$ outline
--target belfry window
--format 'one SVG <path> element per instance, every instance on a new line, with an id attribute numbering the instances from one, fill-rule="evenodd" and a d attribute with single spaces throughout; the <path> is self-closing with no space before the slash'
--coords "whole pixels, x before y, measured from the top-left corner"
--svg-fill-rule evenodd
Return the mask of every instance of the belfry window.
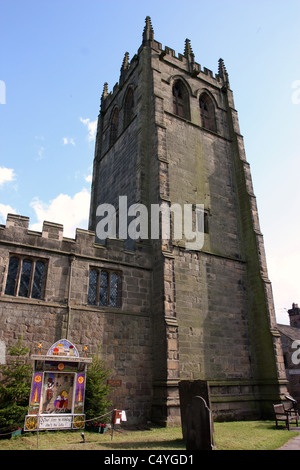
<path id="1" fill-rule="evenodd" d="M 186 87 L 181 80 L 177 80 L 174 84 L 172 89 L 173 101 L 173 113 L 177 115 L 186 119 L 190 119 L 189 106 L 189 95 L 187 90 Z"/>
<path id="2" fill-rule="evenodd" d="M 127 91 L 125 99 L 124 108 L 124 129 L 130 123 L 134 116 L 134 94 L 133 89 L 131 86 Z"/>
<path id="3" fill-rule="evenodd" d="M 89 274 L 89 281 L 88 300 L 88 304 L 91 305 L 118 307 L 120 306 L 120 274 L 118 273 L 106 270 L 101 270 L 97 268 L 91 268 Z"/>
<path id="4" fill-rule="evenodd" d="M 110 145 L 113 145 L 116 140 L 117 140 L 118 134 L 119 115 L 119 111 L 118 108 L 115 108 L 112 114 L 110 130 Z"/>
<path id="5" fill-rule="evenodd" d="M 10 257 L 5 290 L 5 294 L 8 295 L 38 299 L 41 299 L 43 295 L 46 272 L 46 263 L 40 260 L 29 258 L 24 258 L 17 256 Z"/>
<path id="6" fill-rule="evenodd" d="M 199 100 L 200 109 L 201 123 L 202 127 L 211 131 L 216 132 L 216 128 L 215 109 L 212 99 L 209 97 L 207 93 L 202 93 Z"/>

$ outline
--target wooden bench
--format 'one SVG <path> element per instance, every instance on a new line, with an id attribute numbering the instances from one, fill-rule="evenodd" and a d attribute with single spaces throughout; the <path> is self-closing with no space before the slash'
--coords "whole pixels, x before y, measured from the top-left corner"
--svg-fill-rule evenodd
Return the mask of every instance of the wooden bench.
<path id="1" fill-rule="evenodd" d="M 298 412 L 293 409 L 289 409 L 289 410 L 285 409 L 283 404 L 276 404 L 278 405 L 273 405 L 274 413 L 275 413 L 276 429 L 278 426 L 278 422 L 280 421 L 284 421 L 287 428 L 290 430 L 290 422 L 295 421 L 298 428 L 298 418 L 299 420 Z"/>

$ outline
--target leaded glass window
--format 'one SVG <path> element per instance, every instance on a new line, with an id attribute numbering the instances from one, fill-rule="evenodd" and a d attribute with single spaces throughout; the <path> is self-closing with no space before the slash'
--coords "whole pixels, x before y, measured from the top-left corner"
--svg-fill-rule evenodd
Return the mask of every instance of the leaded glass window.
<path id="1" fill-rule="evenodd" d="M 20 280 L 19 291 L 18 295 L 22 297 L 28 297 L 28 294 L 30 285 L 30 281 L 32 265 L 32 261 L 27 259 L 23 260 L 21 278 Z"/>
<path id="2" fill-rule="evenodd" d="M 18 272 L 19 262 L 19 258 L 15 257 L 11 257 L 9 263 L 8 274 L 6 283 L 5 294 L 10 295 L 15 295 L 15 286 Z"/>
<path id="3" fill-rule="evenodd" d="M 117 307 L 118 301 L 118 294 L 119 278 L 118 274 L 114 273 L 111 274 L 110 285 L 110 305 L 114 307 Z"/>
<path id="4" fill-rule="evenodd" d="M 108 270 L 103 270 L 95 268 L 91 268 L 89 274 L 89 279 L 88 302 L 89 305 L 96 305 L 104 307 L 110 306 L 111 307 L 120 307 L 120 273 L 113 272 Z"/>
<path id="5" fill-rule="evenodd" d="M 108 297 L 107 299 L 108 293 L 108 273 L 105 271 L 101 271 L 100 274 L 100 284 L 99 301 L 99 305 L 103 306 L 107 306 L 108 302 Z"/>
<path id="6" fill-rule="evenodd" d="M 46 265 L 45 261 L 38 260 L 30 258 L 24 258 L 20 256 L 12 256 L 10 259 L 6 283 L 5 292 L 6 295 L 11 295 L 23 297 L 29 297 L 37 299 L 41 299 L 43 294 L 44 284 L 46 272 Z"/>
<path id="7" fill-rule="evenodd" d="M 37 260 L 35 267 L 34 277 L 33 281 L 32 292 L 32 297 L 36 299 L 41 299 L 42 293 L 42 285 L 44 274 L 45 266 L 44 262 L 38 261 Z"/>
<path id="8" fill-rule="evenodd" d="M 89 283 L 88 300 L 88 304 L 94 305 L 96 304 L 97 292 L 97 280 L 98 274 L 97 270 L 91 269 L 89 275 Z"/>

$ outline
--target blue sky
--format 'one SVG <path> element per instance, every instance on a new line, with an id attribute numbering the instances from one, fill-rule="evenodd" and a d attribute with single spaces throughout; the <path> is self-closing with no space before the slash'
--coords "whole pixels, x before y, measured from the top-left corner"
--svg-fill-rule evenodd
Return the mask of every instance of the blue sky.
<path id="1" fill-rule="evenodd" d="M 63 223 L 66 236 L 74 236 L 74 227 L 87 228 L 89 197 L 95 138 L 95 129 L 104 82 L 108 82 L 110 91 L 118 80 L 121 65 L 126 50 L 132 58 L 140 46 L 146 15 L 151 17 L 156 39 L 164 45 L 175 49 L 176 53 L 183 53 L 185 39 L 190 38 L 196 62 L 217 74 L 218 58 L 223 57 L 227 68 L 244 139 L 247 159 L 250 163 L 262 230 L 264 237 L 270 278 L 272 282 L 278 323 L 288 323 L 287 310 L 293 302 L 300 302 L 300 259 L 299 240 L 300 226 L 298 181 L 300 170 L 299 146 L 300 102 L 299 24 L 300 0 L 212 0 L 208 2 L 200 0 L 154 0 L 150 2 L 143 0 L 0 0 L 0 55 L 1 59 L 0 78 L 0 223 L 5 224 L 7 211 L 30 217 L 30 228 L 40 230 L 43 219 Z"/>

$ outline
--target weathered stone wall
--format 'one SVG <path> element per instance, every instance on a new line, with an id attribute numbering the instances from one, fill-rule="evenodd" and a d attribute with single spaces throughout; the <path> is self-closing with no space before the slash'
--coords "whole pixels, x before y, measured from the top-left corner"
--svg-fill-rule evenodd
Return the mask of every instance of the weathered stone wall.
<path id="1" fill-rule="evenodd" d="M 277 332 L 271 286 L 268 276 L 262 236 L 260 232 L 256 202 L 253 190 L 249 165 L 246 160 L 243 142 L 225 67 L 222 61 L 219 62 L 219 75 L 214 76 L 211 72 L 190 61 L 192 56 L 177 54 L 167 46 L 163 51 L 160 44 L 152 41 L 152 60 L 158 145 L 158 155 L 160 159 L 159 176 L 164 182 L 162 189 L 168 189 L 167 194 L 160 193 L 171 204 L 203 204 L 208 216 L 208 232 L 204 237 L 204 244 L 200 252 L 185 250 L 182 242 L 170 248 L 173 258 L 174 279 L 167 287 L 164 294 L 173 290 L 175 301 L 165 302 L 165 317 L 173 317 L 177 327 L 177 355 L 169 342 L 168 352 L 178 360 L 172 363 L 173 375 L 169 369 L 168 377 L 175 378 L 176 370 L 179 378 L 198 378 L 209 380 L 212 388 L 212 400 L 215 411 L 219 416 L 256 416 L 270 410 L 270 401 L 285 390 L 285 377 L 282 354 Z M 184 118 L 174 114 L 172 88 L 176 79 L 181 79 L 188 91 L 190 117 Z M 216 113 L 216 131 L 204 129 L 201 122 L 199 98 L 204 91 L 211 97 Z"/>
<path id="2" fill-rule="evenodd" d="M 36 353 L 37 344 L 41 340 L 45 352 L 56 341 L 67 336 L 77 347 L 82 355 L 84 345 L 88 346 L 90 354 L 96 353 L 99 346 L 107 367 L 112 371 L 110 377 L 122 381 L 122 386 L 113 390 L 112 399 L 115 407 L 128 410 L 129 419 L 133 422 L 149 416 L 152 391 L 152 334 L 150 313 L 152 272 L 151 271 L 151 258 L 146 248 L 137 246 L 135 251 L 127 252 L 120 241 L 108 240 L 106 247 L 95 245 L 93 232 L 77 230 L 75 239 L 63 238 L 63 226 L 44 222 L 43 233 L 28 231 L 29 219 L 9 214 L 6 227 L 0 227 L 0 264 L 1 268 L 0 281 L 0 342 L 7 353 L 9 347 L 15 344 L 21 334 L 24 345 L 30 348 L 31 353 Z M 13 254 L 23 255 L 41 258 L 48 262 L 47 275 L 44 298 L 40 300 L 4 295 L 9 257 Z M 88 305 L 87 300 L 90 266 L 116 270 L 121 274 L 121 308 L 101 307 Z M 71 265 L 72 271 L 70 280 Z"/>
<path id="3" fill-rule="evenodd" d="M 105 93 L 102 97 L 102 102 L 101 111 L 98 118 L 98 128 L 96 141 L 92 189 L 92 200 L 90 214 L 89 228 L 97 232 L 97 225 L 99 218 L 96 214 L 99 204 L 112 204 L 117 211 L 119 207 L 119 196 L 127 196 L 128 207 L 138 201 L 138 196 L 137 196 L 139 184 L 138 169 L 138 144 L 137 117 L 139 104 L 137 87 L 138 77 L 138 69 L 136 61 L 132 60 L 131 65 L 128 70 L 124 71 L 121 75 L 120 83 L 115 85 L 112 93 Z M 132 118 L 129 123 L 125 122 L 126 95 L 129 89 L 133 89 L 133 101 Z M 112 143 L 111 138 L 111 125 L 112 115 L 115 109 L 119 109 L 119 115 L 116 136 L 116 138 Z M 124 81 L 124 73 L 126 76 L 126 81 Z"/>
<path id="4" fill-rule="evenodd" d="M 245 267 L 242 263 L 202 253 L 193 253 L 180 250 L 176 259 L 176 281 L 177 315 L 179 327 L 179 346 L 181 378 L 188 379 L 222 380 L 235 378 L 244 379 L 252 376 L 250 357 L 250 350 L 244 298 Z"/>

